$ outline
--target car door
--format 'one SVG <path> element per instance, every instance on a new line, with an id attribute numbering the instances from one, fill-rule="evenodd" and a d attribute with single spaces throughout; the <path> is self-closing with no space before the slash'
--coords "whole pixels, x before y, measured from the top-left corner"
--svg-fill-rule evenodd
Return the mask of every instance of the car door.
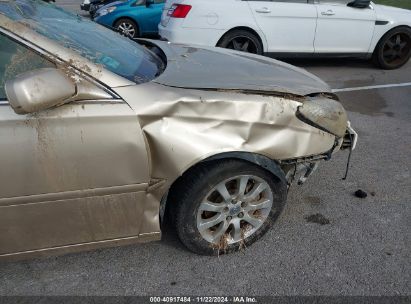
<path id="1" fill-rule="evenodd" d="M 268 52 L 281 53 L 313 53 L 314 49 L 313 45 L 315 34 L 317 18 L 317 11 L 314 5 L 307 0 L 279 0 L 253 1 L 249 0 L 248 3 L 252 13 L 258 25 L 265 35 L 268 45 Z"/>
<path id="2" fill-rule="evenodd" d="M 41 55 L 41 50 L 35 50 L 20 41 L 18 37 L 0 32 L 0 185 L 0 257 L 15 253 L 54 248 L 79 244 L 91 244 L 124 238 L 136 237 L 139 233 L 143 209 L 142 205 L 149 179 L 148 160 L 142 133 L 134 113 L 125 102 L 115 97 L 108 97 L 102 100 L 86 100 L 74 102 L 34 114 L 20 115 L 15 113 L 8 102 L 4 87 L 5 82 L 22 73 L 42 68 L 55 68 L 56 65 Z M 99 86 L 90 80 L 89 86 Z"/>
<path id="3" fill-rule="evenodd" d="M 141 12 L 142 27 L 144 28 L 144 32 L 153 34 L 158 32 L 158 26 L 160 22 L 165 0 L 148 0 L 150 1 L 147 5 Z"/>
<path id="4" fill-rule="evenodd" d="M 352 0 L 319 0 L 316 5 L 318 12 L 318 21 L 314 47 L 316 53 L 346 53 L 350 54 L 363 53 L 367 53 L 369 50 L 374 31 L 376 18 L 376 14 L 372 6 L 365 8 L 353 8 L 346 5 Z"/>

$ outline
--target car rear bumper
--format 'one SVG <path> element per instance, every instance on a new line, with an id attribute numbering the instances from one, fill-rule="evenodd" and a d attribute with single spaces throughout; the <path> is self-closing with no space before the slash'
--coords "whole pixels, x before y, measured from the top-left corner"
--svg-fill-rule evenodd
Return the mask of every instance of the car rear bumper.
<path id="1" fill-rule="evenodd" d="M 173 43 L 182 44 L 196 45 L 201 46 L 216 46 L 219 40 L 225 32 L 224 30 L 208 29 L 202 29 L 181 27 L 176 25 L 174 26 L 170 26 L 171 21 L 167 27 L 160 24 L 158 28 L 159 28 L 159 34 L 162 40 L 165 40 Z"/>

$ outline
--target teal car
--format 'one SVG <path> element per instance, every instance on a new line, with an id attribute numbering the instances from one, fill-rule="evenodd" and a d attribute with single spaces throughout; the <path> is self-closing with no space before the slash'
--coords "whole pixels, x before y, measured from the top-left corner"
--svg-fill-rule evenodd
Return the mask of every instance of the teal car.
<path id="1" fill-rule="evenodd" d="M 158 35 L 158 25 L 160 22 L 165 0 L 130 0 L 126 1 L 119 1 L 113 2 L 102 7 L 94 14 L 94 21 L 105 26 L 118 30 L 121 33 L 131 38 L 136 38 L 144 36 Z"/>

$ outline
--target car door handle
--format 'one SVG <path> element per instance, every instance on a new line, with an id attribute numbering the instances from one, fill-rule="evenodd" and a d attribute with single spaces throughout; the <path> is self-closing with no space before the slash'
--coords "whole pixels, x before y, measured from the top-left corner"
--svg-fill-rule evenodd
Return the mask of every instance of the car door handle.
<path id="1" fill-rule="evenodd" d="M 271 13 L 271 10 L 266 7 L 264 7 L 262 8 L 254 10 L 258 13 Z"/>
<path id="2" fill-rule="evenodd" d="M 321 15 L 326 16 L 331 16 L 335 15 L 334 11 L 333 10 L 329 10 L 325 12 L 321 12 Z"/>

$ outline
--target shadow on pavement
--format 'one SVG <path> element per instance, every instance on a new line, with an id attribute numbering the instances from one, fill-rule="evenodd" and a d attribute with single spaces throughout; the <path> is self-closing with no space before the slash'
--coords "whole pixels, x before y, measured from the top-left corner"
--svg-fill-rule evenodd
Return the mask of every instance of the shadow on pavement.
<path id="1" fill-rule="evenodd" d="M 286 59 L 280 59 L 280 60 L 288 63 L 294 65 L 304 67 L 328 67 L 333 68 L 337 67 L 360 68 L 375 69 L 379 69 L 373 65 L 372 60 L 361 59 L 355 58 L 309 58 L 311 59 L 301 58 L 288 58 Z"/>

